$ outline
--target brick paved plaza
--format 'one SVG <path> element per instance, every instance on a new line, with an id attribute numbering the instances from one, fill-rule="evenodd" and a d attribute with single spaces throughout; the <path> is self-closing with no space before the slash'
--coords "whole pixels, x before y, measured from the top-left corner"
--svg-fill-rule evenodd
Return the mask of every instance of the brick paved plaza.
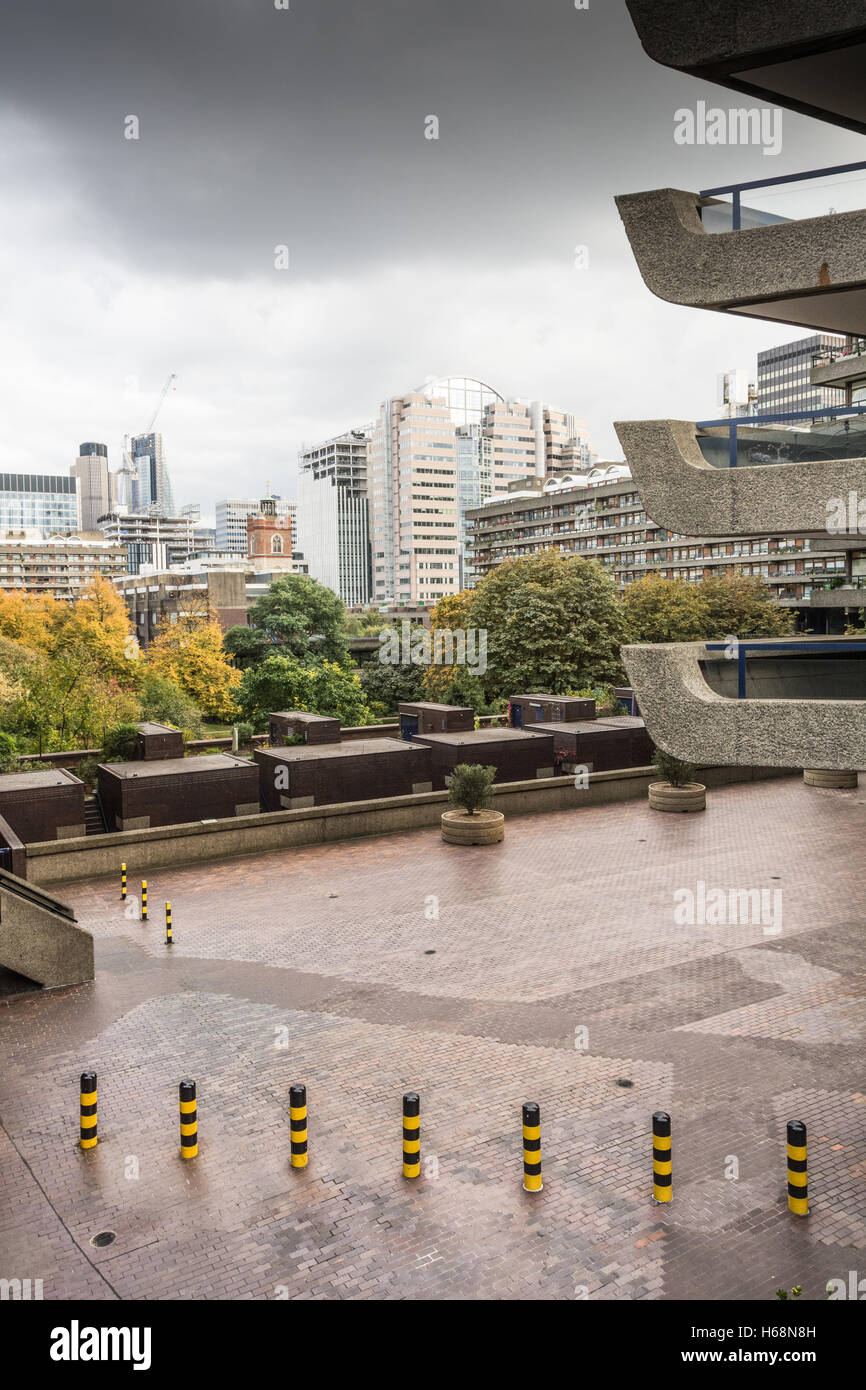
<path id="1" fill-rule="evenodd" d="M 125 914 L 115 878 L 59 888 L 97 940 L 97 980 L 80 988 L 22 995 L 0 1004 L 3 1220 L 1 1277 L 42 1278 L 45 1298 L 773 1299 L 776 1287 L 803 1284 L 805 1299 L 821 1299 L 827 1280 L 866 1270 L 866 1083 L 862 1062 L 866 1009 L 866 884 L 862 873 L 866 792 L 817 791 L 794 778 L 713 790 L 705 816 L 660 815 L 641 802 L 509 820 L 504 845 L 480 848 L 445 847 L 432 829 L 149 874 L 150 922 Z M 754 925 L 678 925 L 673 893 L 701 881 L 712 887 L 781 890 L 782 933 Z M 800 1221 L 785 1209 L 785 1120 L 807 1122 L 812 1215 Z M 674 1201 L 668 1208 L 651 1203 L 650 1117 L 659 1107 L 673 1115 Z M 520 1104 L 541 1103 L 544 1192 L 522 1191 Z M 423 1177 L 412 1185 L 401 1177 L 401 1093 L 421 1092 Z M 198 1081 L 199 1158 L 184 1164 L 178 1155 L 177 1081 L 188 1075 Z M 288 1090 L 295 1080 L 308 1086 L 310 1166 L 289 1170 Z M 99 1072 L 99 1147 L 78 1150 L 78 1073 L 89 1067 Z M 173 904 L 175 946 L 164 947 L 164 900 Z M 104 1229 L 117 1233 L 109 1247 L 89 1244 Z"/>

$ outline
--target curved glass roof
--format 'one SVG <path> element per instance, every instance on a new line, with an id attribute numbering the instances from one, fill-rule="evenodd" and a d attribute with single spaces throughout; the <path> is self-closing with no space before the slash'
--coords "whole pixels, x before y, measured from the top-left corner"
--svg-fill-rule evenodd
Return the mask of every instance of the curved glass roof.
<path id="1" fill-rule="evenodd" d="M 474 378 L 463 376 L 450 376 L 425 382 L 418 390 L 429 398 L 442 397 L 446 399 L 451 416 L 456 425 L 480 424 L 482 416 L 483 407 L 490 403 L 504 401 L 505 397 L 488 384 Z"/>

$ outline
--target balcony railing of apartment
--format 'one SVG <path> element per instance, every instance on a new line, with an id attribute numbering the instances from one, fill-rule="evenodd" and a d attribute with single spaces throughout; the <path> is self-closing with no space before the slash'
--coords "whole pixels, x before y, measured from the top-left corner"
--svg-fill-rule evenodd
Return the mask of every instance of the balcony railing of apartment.
<path id="1" fill-rule="evenodd" d="M 818 641 L 781 639 L 778 644 L 764 639 L 737 641 L 735 651 L 731 658 L 735 655 L 738 663 L 738 699 L 746 699 L 746 661 L 748 651 L 758 649 L 765 651 L 772 650 L 794 651 L 798 654 L 817 653 L 832 653 L 857 652 L 862 655 L 866 655 L 866 646 L 862 639 L 858 641 Z M 706 642 L 707 651 L 724 651 L 730 653 L 733 644 L 729 642 Z"/>
<path id="2" fill-rule="evenodd" d="M 866 162 L 862 161 L 843 165 L 827 167 L 802 173 L 723 186 L 701 191 L 699 195 L 700 199 L 714 199 L 730 195 L 731 203 L 710 202 L 699 210 L 706 231 L 711 234 L 735 231 L 790 221 L 787 217 L 744 206 L 742 202 L 742 193 L 758 189 L 792 185 L 816 179 L 834 177 L 866 170 Z"/>
<path id="3" fill-rule="evenodd" d="M 698 422 L 698 430 L 727 429 L 729 438 L 705 434 L 699 437 L 698 442 L 705 460 L 714 467 L 738 467 L 741 441 L 747 466 L 770 466 L 778 464 L 820 461 L 824 459 L 857 458 L 866 457 L 866 421 L 859 420 L 866 412 L 866 405 L 846 405 L 812 410 L 718 419 Z M 739 430 L 764 430 L 759 439 L 740 438 Z M 820 430 L 813 428 L 821 419 L 832 422 Z M 766 427 L 774 425 L 783 426 L 775 431 Z M 797 422 L 803 422 L 804 428 L 797 430 Z"/>

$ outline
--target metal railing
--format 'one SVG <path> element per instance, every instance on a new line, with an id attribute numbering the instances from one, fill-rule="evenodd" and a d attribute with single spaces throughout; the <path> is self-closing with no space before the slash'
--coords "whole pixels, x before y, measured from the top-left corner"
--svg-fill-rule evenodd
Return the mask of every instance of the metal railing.
<path id="1" fill-rule="evenodd" d="M 749 649 L 793 651 L 798 653 L 813 652 L 833 653 L 848 652 L 857 652 L 866 656 L 866 640 L 852 641 L 814 641 L 798 639 L 782 639 L 778 641 L 765 639 L 741 640 L 718 642 L 709 642 L 705 644 L 707 650 L 720 650 L 728 652 L 735 647 L 738 666 L 738 699 L 746 699 L 746 656 Z"/>
<path id="2" fill-rule="evenodd" d="M 698 194 L 701 199 L 731 194 L 732 198 L 732 230 L 737 231 L 742 229 L 742 193 L 751 190 L 792 184 L 810 180 L 866 170 L 866 160 L 842 165 L 828 167 L 803 173 L 766 179 L 756 180 L 704 190 Z"/>
<path id="3" fill-rule="evenodd" d="M 742 427 L 751 428 L 775 424 L 791 424 L 799 420 L 807 420 L 813 423 L 817 420 L 825 418 L 835 419 L 866 414 L 866 405 L 846 405 L 837 407 L 826 406 L 815 410 L 790 412 L 775 414 L 763 414 L 754 416 L 724 417 L 719 419 L 697 422 L 697 428 L 703 430 L 726 427 L 729 431 L 729 466 L 735 469 L 738 465 L 738 439 L 737 430 Z"/>

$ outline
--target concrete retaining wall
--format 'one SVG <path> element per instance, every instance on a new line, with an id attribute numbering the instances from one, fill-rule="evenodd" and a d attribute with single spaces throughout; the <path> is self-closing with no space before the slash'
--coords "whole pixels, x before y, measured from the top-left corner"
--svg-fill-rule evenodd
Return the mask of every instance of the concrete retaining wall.
<path id="1" fill-rule="evenodd" d="M 235 856 L 435 826 L 448 805 L 447 791 L 246 816 L 215 823 L 198 822 L 27 846 L 28 879 L 33 883 L 48 884 L 118 873 L 120 862 L 126 862 L 130 881 L 158 867 L 210 860 L 224 860 Z M 570 777 L 557 777 L 493 786 L 493 807 L 509 816 L 573 809 L 646 796 L 649 783 L 659 777 L 654 768 L 640 768 L 589 775 L 589 787 L 577 791 Z M 700 772 L 701 780 L 711 787 L 773 776 L 795 775 L 792 769 L 711 768 Z"/>
<path id="2" fill-rule="evenodd" d="M 11 874 L 0 870 L 0 964 L 27 978 L 49 987 L 79 984 L 94 978 L 93 938 L 90 933 L 78 926 L 71 908 L 60 900 Z"/>

